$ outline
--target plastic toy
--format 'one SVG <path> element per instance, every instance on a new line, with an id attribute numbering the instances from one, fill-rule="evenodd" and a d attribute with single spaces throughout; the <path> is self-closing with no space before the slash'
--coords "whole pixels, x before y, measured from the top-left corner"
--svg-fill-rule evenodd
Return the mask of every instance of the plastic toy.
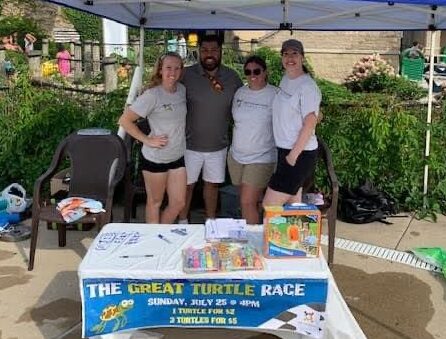
<path id="1" fill-rule="evenodd" d="M 184 250 L 183 251 L 183 268 L 185 272 L 193 273 L 198 272 L 218 271 L 218 259 L 216 251 L 212 249 L 212 244 L 207 244 L 201 247 L 190 247 Z"/>
<path id="2" fill-rule="evenodd" d="M 319 251 L 321 228 L 321 216 L 320 212 L 314 205 L 298 204 L 292 204 L 294 205 L 276 206 L 265 207 L 264 228 L 264 237 L 265 235 L 264 256 L 271 258 L 298 257 L 305 258 L 319 256 Z"/>
<path id="3" fill-rule="evenodd" d="M 242 270 L 256 270 L 263 269 L 263 264 L 261 256 L 257 251 L 248 244 L 221 242 L 219 243 L 208 243 L 200 247 L 190 247 L 184 250 L 183 251 L 183 267 L 184 271 L 189 273 L 208 272 Z"/>

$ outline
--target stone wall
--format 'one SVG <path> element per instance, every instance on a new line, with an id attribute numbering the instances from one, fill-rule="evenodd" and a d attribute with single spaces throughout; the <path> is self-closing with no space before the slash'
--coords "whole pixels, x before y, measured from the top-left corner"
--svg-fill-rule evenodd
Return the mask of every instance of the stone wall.
<path id="1" fill-rule="evenodd" d="M 319 32 L 295 31 L 291 35 L 289 31 L 267 32 L 247 32 L 234 31 L 234 35 L 240 36 L 240 45 L 242 50 L 249 51 L 249 43 L 250 39 L 259 39 L 259 46 L 268 46 L 272 48 L 279 49 L 283 40 L 294 38 L 302 41 L 306 51 L 306 56 L 309 60 L 317 76 L 339 83 L 343 81 L 347 75 L 351 72 L 353 64 L 357 62 L 362 56 L 368 55 L 374 53 L 378 53 L 394 67 L 397 73 L 399 70 L 399 56 L 401 45 L 402 32 L 358 32 L 354 31 L 344 32 Z"/>
<path id="2" fill-rule="evenodd" d="M 50 36 L 52 36 L 54 28 L 67 28 L 74 29 L 74 27 L 64 16 L 60 6 L 36 0 L 37 1 L 11 0 L 3 0 L 3 6 L 0 15 L 3 16 L 15 16 L 31 18 L 37 22 L 42 30 Z"/>

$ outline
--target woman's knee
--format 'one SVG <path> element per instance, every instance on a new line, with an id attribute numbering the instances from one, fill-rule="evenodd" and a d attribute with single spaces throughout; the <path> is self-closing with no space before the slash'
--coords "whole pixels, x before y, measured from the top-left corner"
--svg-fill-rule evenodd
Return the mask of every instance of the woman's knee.
<path id="1" fill-rule="evenodd" d="M 146 204 L 148 208 L 158 208 L 158 210 L 161 206 L 163 201 L 163 199 L 160 199 L 151 197 L 147 197 Z"/>
<path id="2" fill-rule="evenodd" d="M 242 208 L 243 209 L 252 208 L 256 208 L 258 204 L 257 199 L 251 198 L 251 197 L 249 198 L 245 198 L 240 200 L 240 204 Z"/>
<path id="3" fill-rule="evenodd" d="M 169 199 L 169 203 L 170 207 L 176 210 L 181 211 L 186 205 L 186 199 L 180 199 L 176 198 L 174 199 Z"/>

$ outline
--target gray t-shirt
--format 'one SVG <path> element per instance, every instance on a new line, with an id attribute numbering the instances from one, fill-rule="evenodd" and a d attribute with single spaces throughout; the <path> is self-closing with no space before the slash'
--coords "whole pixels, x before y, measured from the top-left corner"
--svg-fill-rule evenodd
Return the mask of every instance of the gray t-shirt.
<path id="1" fill-rule="evenodd" d="M 196 64 L 185 69 L 185 73 L 182 80 L 187 89 L 187 114 L 186 131 L 187 149 L 202 152 L 214 152 L 224 149 L 228 144 L 228 126 L 231 113 L 232 99 L 237 89 L 242 86 L 242 82 L 235 71 L 223 65 L 220 66 L 217 72 L 216 77 L 223 87 L 221 92 L 215 91 L 200 64 Z"/>
<path id="2" fill-rule="evenodd" d="M 268 84 L 260 90 L 251 90 L 248 86 L 244 86 L 239 89 L 234 96 L 232 112 L 234 121 L 233 136 L 232 143 L 230 151 L 233 158 L 238 162 L 243 164 L 260 163 L 272 163 L 276 162 L 276 149 L 273 135 L 272 118 L 272 103 L 278 88 Z"/>
<path id="3" fill-rule="evenodd" d="M 142 148 L 142 154 L 148 160 L 157 163 L 169 163 L 177 160 L 184 155 L 186 142 L 185 143 L 186 105 L 186 92 L 185 87 L 178 83 L 176 93 L 170 93 L 166 91 L 160 86 L 148 89 L 142 95 L 141 94 L 129 108 L 140 116 L 148 119 L 149 124 L 151 131 L 149 135 L 167 135 L 168 141 L 167 145 L 162 148 L 147 147 L 145 144 Z"/>
<path id="4" fill-rule="evenodd" d="M 282 78 L 279 91 L 273 102 L 273 129 L 275 142 L 278 147 L 286 149 L 292 149 L 296 141 L 303 126 L 303 122 L 306 116 L 313 112 L 318 116 L 321 100 L 321 93 L 315 81 L 308 74 L 304 74 L 292 80 L 286 75 Z M 307 150 L 315 150 L 318 146 L 317 140 L 314 129 L 304 149 Z"/>

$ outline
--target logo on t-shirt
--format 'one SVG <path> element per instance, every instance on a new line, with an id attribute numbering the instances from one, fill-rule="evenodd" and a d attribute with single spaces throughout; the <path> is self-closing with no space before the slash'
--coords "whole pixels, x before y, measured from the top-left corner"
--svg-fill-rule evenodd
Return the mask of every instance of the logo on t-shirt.
<path id="1" fill-rule="evenodd" d="M 249 108 L 253 108 L 260 109 L 258 108 L 267 109 L 270 107 L 266 104 L 264 104 L 256 103 L 240 99 L 237 99 L 236 103 L 237 107 L 245 106 Z"/>
<path id="2" fill-rule="evenodd" d="M 281 95 L 285 98 L 288 99 L 292 97 L 292 94 L 291 94 L 287 92 L 281 88 L 279 86 L 279 95 Z"/>
<path id="3" fill-rule="evenodd" d="M 173 104 L 163 104 L 162 106 L 165 111 L 173 111 Z"/>

